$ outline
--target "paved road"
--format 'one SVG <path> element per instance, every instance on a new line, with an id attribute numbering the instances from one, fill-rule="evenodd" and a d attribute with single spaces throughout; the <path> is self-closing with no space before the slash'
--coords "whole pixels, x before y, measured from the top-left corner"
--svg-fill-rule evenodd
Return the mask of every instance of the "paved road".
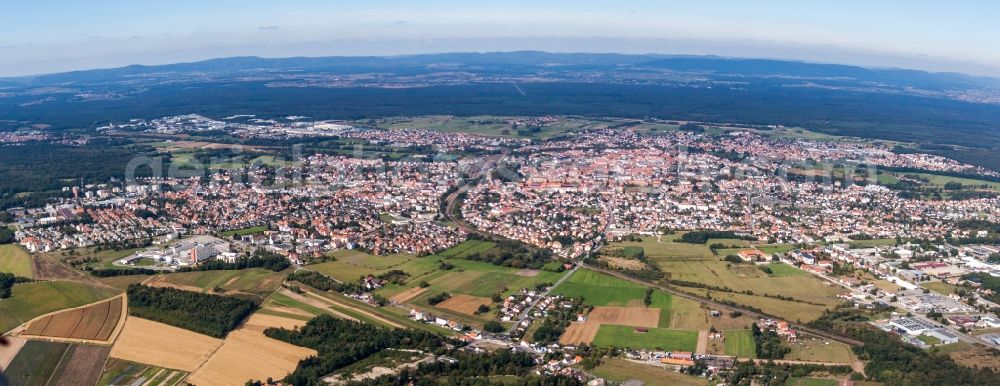
<path id="1" fill-rule="evenodd" d="M 616 271 L 608 270 L 587 265 L 587 268 L 596 271 L 649 287 L 657 288 L 677 296 L 698 302 L 708 304 L 717 309 L 732 311 L 738 311 L 746 315 L 758 318 L 762 318 L 783 319 L 776 316 L 736 306 L 720 303 L 714 300 L 680 291 L 668 286 L 665 286 L 638 279 L 628 276 Z M 801 325 L 794 325 L 795 328 L 804 333 L 840 342 L 854 346 L 862 346 L 863 342 L 821 330 L 816 329 Z"/>

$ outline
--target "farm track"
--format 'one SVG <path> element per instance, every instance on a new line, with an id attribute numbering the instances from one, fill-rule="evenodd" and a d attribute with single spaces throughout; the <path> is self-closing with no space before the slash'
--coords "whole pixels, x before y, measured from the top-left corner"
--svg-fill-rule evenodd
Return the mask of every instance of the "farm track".
<path id="1" fill-rule="evenodd" d="M 729 311 L 737 311 L 749 316 L 760 318 L 783 319 L 775 316 L 741 307 L 725 304 L 706 298 L 691 294 L 678 290 L 671 286 L 666 286 L 653 283 L 631 277 L 618 272 L 604 269 L 587 265 L 581 265 L 589 269 L 635 283 L 665 291 L 673 295 L 694 301 L 704 303 L 716 308 Z M 853 346 L 864 346 L 863 342 L 799 324 L 794 327 L 807 334 L 816 336 L 840 342 Z"/>

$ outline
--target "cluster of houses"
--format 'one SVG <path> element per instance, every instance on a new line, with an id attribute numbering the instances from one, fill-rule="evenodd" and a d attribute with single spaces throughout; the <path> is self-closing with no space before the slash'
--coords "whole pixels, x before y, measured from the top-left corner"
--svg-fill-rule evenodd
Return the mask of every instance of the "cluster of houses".
<path id="1" fill-rule="evenodd" d="M 731 368 L 735 362 L 736 358 L 731 356 L 727 356 L 695 354 L 690 352 L 678 351 L 638 350 L 629 350 L 624 353 L 624 357 L 630 359 L 660 364 L 672 367 L 676 370 L 686 366 L 690 366 L 694 365 L 696 360 L 701 361 L 706 365 L 710 374 L 723 369 Z"/>
<path id="2" fill-rule="evenodd" d="M 798 331 L 791 327 L 788 321 L 763 318 L 756 323 L 761 330 L 766 330 L 770 329 L 774 330 L 777 335 L 789 341 L 795 341 L 799 335 Z"/>

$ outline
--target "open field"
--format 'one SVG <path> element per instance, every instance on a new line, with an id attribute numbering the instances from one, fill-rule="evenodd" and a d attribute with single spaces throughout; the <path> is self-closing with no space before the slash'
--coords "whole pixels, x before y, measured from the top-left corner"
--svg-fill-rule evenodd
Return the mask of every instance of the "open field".
<path id="1" fill-rule="evenodd" d="M 344 282 L 355 281 L 366 274 L 378 274 L 386 272 L 392 269 L 403 269 L 399 266 L 418 258 L 409 254 L 398 254 L 382 256 L 371 255 L 362 251 L 350 250 L 340 250 L 328 254 L 337 260 L 333 261 L 310 265 L 308 269 L 316 271 Z M 412 275 L 411 271 L 406 271 Z"/>
<path id="2" fill-rule="evenodd" d="M 940 281 L 933 281 L 931 282 L 921 282 L 919 285 L 922 287 L 941 294 L 946 295 L 950 295 L 954 293 L 957 288 L 956 286 Z"/>
<path id="3" fill-rule="evenodd" d="M 130 361 L 154 365 L 160 367 L 176 369 L 189 372 L 195 370 L 203 363 L 223 344 L 222 340 L 150 320 L 129 316 L 126 320 L 124 328 L 113 346 L 110 356 Z"/>
<path id="4" fill-rule="evenodd" d="M 593 341 L 594 346 L 608 347 L 657 349 L 694 352 L 697 345 L 698 332 L 666 329 L 660 328 L 648 328 L 648 332 L 642 333 L 636 331 L 637 327 L 610 325 L 601 325 Z"/>
<path id="5" fill-rule="evenodd" d="M 671 308 L 670 310 L 671 316 L 669 325 L 663 325 L 661 316 L 661 323 L 660 327 L 667 327 L 682 330 L 707 330 L 714 326 L 718 330 L 741 329 L 748 328 L 749 325 L 755 322 L 755 319 L 747 316 L 742 316 L 735 318 L 731 317 L 727 312 L 717 317 L 710 316 L 711 308 L 703 306 L 701 303 L 681 297 L 673 297 Z"/>
<path id="6" fill-rule="evenodd" d="M 236 385 L 244 383 L 249 379 L 263 380 L 269 378 L 279 379 L 294 369 L 300 360 L 317 353 L 314 350 L 293 345 L 266 337 L 263 332 L 266 328 L 277 327 L 290 329 L 303 326 L 305 321 L 258 314 L 254 314 L 239 328 L 228 335 L 220 348 L 199 368 L 186 379 L 188 383 L 200 385 Z"/>
<path id="7" fill-rule="evenodd" d="M 787 381 L 786 386 L 836 386 L 840 384 L 839 380 L 834 379 L 830 379 L 809 377 L 790 377 Z"/>
<path id="8" fill-rule="evenodd" d="M 34 278 L 40 280 L 56 280 L 73 281 L 97 285 L 101 283 L 93 277 L 75 269 L 53 257 L 40 254 L 32 255 L 33 264 Z"/>
<path id="9" fill-rule="evenodd" d="M 814 320 L 822 316 L 823 312 L 827 307 L 805 303 L 778 299 L 761 296 L 705 290 L 703 289 L 686 289 L 685 287 L 684 291 L 701 296 L 710 296 L 714 299 L 732 301 L 744 305 L 760 309 L 766 313 L 777 316 L 790 321 L 800 321 L 804 322 Z"/>
<path id="10" fill-rule="evenodd" d="M 92 385 L 97 383 L 99 377 L 110 348 L 106 346 L 100 346 L 29 340 L 20 351 L 3 373 L 11 385 Z"/>
<path id="11" fill-rule="evenodd" d="M 437 254 L 435 255 L 448 258 L 464 258 L 475 253 L 480 253 L 485 252 L 495 247 L 496 243 L 488 241 L 476 240 L 468 240 L 459 244 Z"/>
<path id="12" fill-rule="evenodd" d="M 683 374 L 657 366 L 633 362 L 626 359 L 614 358 L 605 358 L 602 363 L 591 371 L 594 375 L 605 378 L 613 382 L 622 383 L 631 380 L 637 380 L 647 385 L 660 386 L 703 386 L 707 383 L 705 379 Z"/>
<path id="13" fill-rule="evenodd" d="M 648 236 L 642 237 L 642 241 L 632 241 L 616 242 L 609 244 L 608 248 L 640 247 L 644 249 L 645 256 L 652 261 L 656 261 L 674 259 L 715 259 L 715 255 L 711 251 L 707 245 L 686 243 L 675 241 L 684 233 L 680 233 L 672 235 L 663 235 L 658 243 L 656 236 Z"/>
<path id="14" fill-rule="evenodd" d="M 403 291 L 397 294 L 390 298 L 391 302 L 401 303 L 405 303 L 420 295 L 426 291 L 426 288 L 414 287 Z"/>
<path id="15" fill-rule="evenodd" d="M 643 327 L 659 327 L 660 310 L 653 308 L 629 307 L 595 307 L 588 315 L 588 322 L 603 324 L 608 324 Z"/>
<path id="16" fill-rule="evenodd" d="M 47 384 L 49 379 L 55 372 L 71 344 L 31 340 L 26 343 L 14 358 L 3 374 L 12 385 L 18 385 L 43 386 Z"/>
<path id="17" fill-rule="evenodd" d="M 724 351 L 725 355 L 736 356 L 742 358 L 756 358 L 756 353 L 755 344 L 751 330 L 724 330 L 725 347 Z"/>
<path id="18" fill-rule="evenodd" d="M 19 284 L 13 287 L 12 294 L 10 298 L 0 300 L 0 331 L 8 331 L 34 318 L 51 312 L 80 306 L 108 298 L 117 294 L 113 289 L 101 288 L 85 284 L 73 282 L 49 281 Z"/>
<path id="19" fill-rule="evenodd" d="M 564 344 L 576 344 L 589 343 L 593 341 L 601 325 L 599 323 L 589 322 L 571 322 L 559 339 L 559 343 Z"/>
<path id="20" fill-rule="evenodd" d="M 268 230 L 268 228 L 265 224 L 260 226 L 258 226 L 221 232 L 220 235 L 225 238 L 229 238 L 235 235 L 244 236 L 263 232 Z"/>
<path id="21" fill-rule="evenodd" d="M 112 299 L 81 308 L 77 308 L 49 315 L 31 322 L 22 334 L 49 337 L 102 341 L 108 341 L 116 327 L 119 323 L 123 314 L 123 295 Z"/>
<path id="22" fill-rule="evenodd" d="M 687 281 L 728 288 L 740 292 L 749 290 L 756 294 L 782 295 L 805 301 L 831 306 L 838 304 L 840 300 L 835 296 L 842 291 L 833 286 L 827 285 L 821 280 L 787 265 L 779 264 L 769 264 L 774 273 L 771 277 L 755 266 L 734 264 L 722 261 L 675 261 L 660 263 L 661 269 L 670 274 L 671 279 Z"/>
<path id="23" fill-rule="evenodd" d="M 79 344 L 74 344 L 69 347 L 55 372 L 52 374 L 52 378 L 48 380 L 48 385 L 93 385 L 97 383 L 110 350 L 110 346 L 102 346 Z"/>
<path id="24" fill-rule="evenodd" d="M 17 276 L 33 278 L 33 266 L 30 254 L 19 246 L 11 244 L 0 245 L 0 272 L 5 272 L 12 273 Z"/>
<path id="25" fill-rule="evenodd" d="M 492 303 L 491 299 L 488 298 L 471 296 L 463 294 L 457 294 L 435 306 L 447 309 L 469 315 L 473 315 L 480 306 Z"/>
<path id="26" fill-rule="evenodd" d="M 149 381 L 151 385 L 172 386 L 177 384 L 189 374 L 183 371 L 170 369 L 118 359 L 110 358 L 105 365 L 100 379 L 97 383 L 98 386 L 144 384 Z"/>
<path id="27" fill-rule="evenodd" d="M 223 293 L 238 292 L 263 297 L 277 289 L 287 276 L 286 272 L 275 272 L 260 268 L 239 270 L 215 270 L 171 273 L 152 276 L 145 279 L 144 284 L 156 287 L 170 287 L 198 292 L 213 292 L 217 288 L 224 289 Z"/>
<path id="28" fill-rule="evenodd" d="M 561 285 L 553 290 L 553 294 L 558 294 L 569 297 L 578 298 L 583 298 L 586 304 L 597 306 L 638 306 L 642 304 L 642 300 L 645 294 L 645 288 L 637 284 L 585 269 L 577 271 Z"/>
<path id="29" fill-rule="evenodd" d="M 850 347 L 845 344 L 816 338 L 803 338 L 788 344 L 792 351 L 783 358 L 787 360 L 794 360 L 820 362 L 851 363 L 856 359 Z"/>
<path id="30" fill-rule="evenodd" d="M 984 368 L 989 368 L 995 371 L 1000 371 L 1000 356 L 996 355 L 995 350 L 978 344 L 977 345 L 961 346 L 954 350 L 949 350 L 946 354 L 958 363 L 965 366 Z M 959 342 L 951 345 L 958 345 L 963 342 Z"/>

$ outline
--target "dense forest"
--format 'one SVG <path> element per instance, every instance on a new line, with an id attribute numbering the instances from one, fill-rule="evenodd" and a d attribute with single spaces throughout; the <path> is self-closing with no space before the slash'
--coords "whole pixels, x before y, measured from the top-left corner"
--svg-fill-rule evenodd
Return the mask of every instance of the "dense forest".
<path id="1" fill-rule="evenodd" d="M 65 186 L 96 183 L 107 183 L 113 178 L 120 179 L 125 177 L 126 166 L 133 157 L 151 153 L 152 149 L 145 146 L 131 145 L 119 140 L 99 139 L 92 139 L 87 145 L 77 146 L 39 143 L 30 143 L 25 145 L 0 147 L 0 209 L 26 205 L 39 206 L 52 197 L 70 197 L 70 193 L 60 191 Z M 149 176 L 152 171 L 147 167 L 136 169 L 136 177 Z M 14 196 L 23 192 L 33 192 L 29 195 Z"/>
<path id="2" fill-rule="evenodd" d="M 405 370 L 397 375 L 388 375 L 373 379 L 348 383 L 352 385 L 492 385 L 510 384 L 490 377 L 501 375 L 519 377 L 527 385 L 575 386 L 581 384 L 574 379 L 559 377 L 532 377 L 531 372 L 537 363 L 530 353 L 515 353 L 505 350 L 489 353 L 471 353 L 455 347 L 461 343 L 426 331 L 393 329 L 322 315 L 311 320 L 304 326 L 296 331 L 270 327 L 264 332 L 268 337 L 316 350 L 319 355 L 301 360 L 298 367 L 283 380 L 295 386 L 322 385 L 326 384 L 319 378 L 388 349 L 400 349 L 417 350 L 436 356 L 436 361 L 421 364 L 414 369 Z M 251 381 L 247 385 L 258 385 L 262 383 Z"/>
<path id="3" fill-rule="evenodd" d="M 29 278 L 20 277 L 13 275 L 15 274 L 4 272 L 0 272 L 0 299 L 5 299 L 11 297 L 12 289 L 15 284 L 22 283 L 30 282 L 33 280 Z"/>
<path id="4" fill-rule="evenodd" d="M 291 273 L 287 278 L 288 281 L 295 281 L 317 289 L 323 291 L 330 291 L 344 293 L 355 293 L 361 291 L 360 283 L 343 283 L 317 272 L 302 269 Z"/>
<path id="5" fill-rule="evenodd" d="M 160 288 L 144 286 L 139 284 L 132 284 L 127 289 L 129 315 L 145 318 L 219 338 L 225 337 L 228 332 L 236 328 L 255 309 L 256 305 L 253 301 L 240 298 L 198 293 L 171 288 Z"/>
<path id="6" fill-rule="evenodd" d="M 269 328 L 263 333 L 272 338 L 300 346 L 314 349 L 318 352 L 317 356 L 303 359 L 295 370 L 284 379 L 295 386 L 316 385 L 324 385 L 320 378 L 339 369 L 368 357 L 382 350 L 390 348 L 403 349 L 416 349 L 431 353 L 442 353 L 446 344 L 453 344 L 457 343 L 429 332 L 417 330 L 390 329 L 370 324 L 336 318 L 326 314 L 315 317 L 297 330 L 289 330 L 277 328 Z"/>

